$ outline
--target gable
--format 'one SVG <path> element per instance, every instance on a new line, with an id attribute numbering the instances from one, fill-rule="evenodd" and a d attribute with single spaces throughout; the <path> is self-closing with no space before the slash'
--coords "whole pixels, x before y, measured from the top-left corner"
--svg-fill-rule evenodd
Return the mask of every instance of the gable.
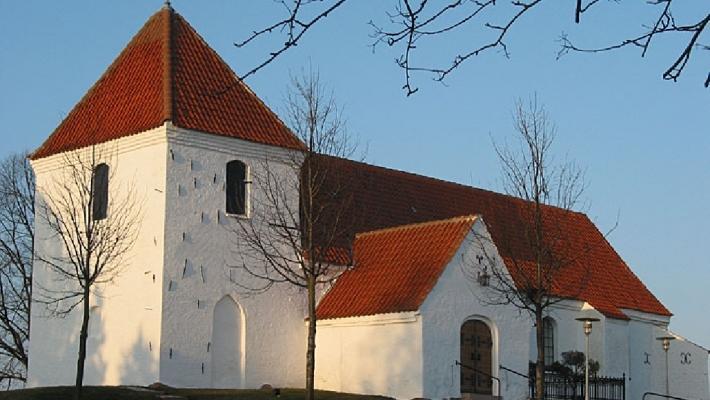
<path id="1" fill-rule="evenodd" d="M 270 145 L 293 149 L 303 149 L 303 144 L 283 123 L 234 73 L 185 20 L 170 7 L 164 7 L 150 18 L 101 77 L 77 104 L 52 134 L 31 156 L 34 160 L 62 152 L 102 143 L 155 128 L 167 121 L 178 127 Z"/>
<path id="2" fill-rule="evenodd" d="M 317 310 L 317 319 L 323 319 L 359 316 L 418 310 L 471 229 L 477 217 L 465 216 L 446 220 L 397 227 L 357 235 L 353 246 L 354 268 L 341 274 L 334 286 L 324 297 L 319 304 Z"/>

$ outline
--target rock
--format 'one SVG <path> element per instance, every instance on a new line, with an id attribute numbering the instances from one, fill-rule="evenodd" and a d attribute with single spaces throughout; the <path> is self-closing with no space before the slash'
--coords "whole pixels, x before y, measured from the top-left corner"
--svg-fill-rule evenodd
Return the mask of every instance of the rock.
<path id="1" fill-rule="evenodd" d="M 159 382 L 156 382 L 148 386 L 149 389 L 159 391 L 165 391 L 172 390 L 173 388 L 167 385 L 163 384 Z"/>

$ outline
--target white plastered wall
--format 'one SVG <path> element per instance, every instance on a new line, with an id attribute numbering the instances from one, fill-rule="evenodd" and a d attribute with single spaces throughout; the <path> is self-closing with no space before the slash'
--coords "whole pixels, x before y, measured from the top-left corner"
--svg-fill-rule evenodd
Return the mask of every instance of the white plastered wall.
<path id="1" fill-rule="evenodd" d="M 106 143 L 94 149 L 110 167 L 109 196 L 121 196 L 116 191 L 133 184 L 142 217 L 137 239 L 130 253 L 126 255 L 120 274 L 114 282 L 96 287 L 100 296 L 92 295 L 90 323 L 84 384 L 150 384 L 158 379 L 158 349 L 160 338 L 161 291 L 165 203 L 163 195 L 166 174 L 165 167 L 166 144 L 164 126 L 152 130 Z M 82 307 L 78 307 L 64 318 L 52 316 L 44 305 L 35 301 L 32 305 L 28 382 L 28 386 L 64 385 L 73 383 L 75 378 Z M 63 153 L 31 162 L 37 178 L 37 201 L 41 202 L 46 191 L 56 190 L 54 185 L 66 176 L 62 166 L 66 159 Z M 52 237 L 42 217 L 36 217 L 36 254 L 47 256 L 66 254 L 57 237 Z M 45 293 L 42 288 L 57 288 L 56 275 L 40 262 L 34 264 L 33 293 L 36 299 Z M 89 154 L 86 148 L 78 154 Z"/>
<path id="2" fill-rule="evenodd" d="M 669 391 L 671 395 L 684 398 L 706 400 L 710 399 L 708 380 L 708 350 L 678 335 L 671 333 L 676 339 L 672 341 L 668 352 L 669 374 Z M 655 347 L 659 347 L 657 342 Z M 663 332 L 664 335 L 669 332 Z"/>
<path id="3" fill-rule="evenodd" d="M 386 396 L 404 399 L 423 397 L 422 342 L 422 317 L 416 312 L 407 312 L 359 317 L 345 318 L 318 321 L 316 341 L 316 385 L 317 389 Z"/>
<path id="4" fill-rule="evenodd" d="M 211 345 L 215 304 L 226 295 L 230 295 L 239 306 L 242 316 L 242 350 L 240 376 L 234 379 L 234 387 L 257 388 L 266 383 L 278 387 L 303 387 L 305 373 L 305 293 L 293 287 L 276 285 L 264 293 L 255 294 L 241 287 L 257 288 L 265 283 L 254 280 L 234 267 L 242 263 L 238 223 L 237 217 L 225 215 L 225 178 L 227 161 L 238 160 L 246 163 L 252 178 L 264 167 L 264 160 L 268 159 L 268 168 L 288 174 L 294 172 L 286 165 L 291 161 L 286 150 L 235 139 L 170 127 L 168 133 L 167 183 L 165 193 L 167 204 L 165 240 L 165 274 L 162 282 L 163 300 L 160 381 L 170 385 L 185 387 L 212 387 Z M 262 194 L 253 178 L 250 207 L 257 207 Z M 289 198 L 297 203 L 297 192 Z"/>
<path id="5" fill-rule="evenodd" d="M 672 336 L 677 339 L 671 341 L 668 353 L 669 391 L 671 395 L 685 398 L 707 400 L 710 396 L 708 392 L 708 351 L 678 335 L 668 332 L 668 326 L 670 318 L 632 310 L 623 310 L 630 317 L 629 326 L 629 376 L 627 393 L 636 398 L 641 398 L 645 392 L 665 393 L 666 368 L 665 357 L 661 342 L 657 338 L 665 336 Z"/>

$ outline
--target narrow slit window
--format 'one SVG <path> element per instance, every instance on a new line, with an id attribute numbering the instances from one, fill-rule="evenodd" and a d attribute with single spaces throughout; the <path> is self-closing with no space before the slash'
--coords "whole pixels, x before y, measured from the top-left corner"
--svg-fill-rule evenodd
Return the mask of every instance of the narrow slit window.
<path id="1" fill-rule="evenodd" d="M 554 322 L 551 317 L 547 317 L 543 319 L 543 340 L 545 355 L 544 353 L 545 361 L 545 365 L 548 366 L 554 363 L 555 359 L 554 332 Z"/>
<path id="2" fill-rule="evenodd" d="M 246 164 L 238 160 L 227 162 L 226 173 L 226 213 L 233 215 L 247 215 L 247 194 L 248 189 L 247 172 L 247 168 Z"/>
<path id="3" fill-rule="evenodd" d="M 93 173 L 92 190 L 92 215 L 94 220 L 101 220 L 107 218 L 108 195 L 109 165 L 103 163 L 95 166 Z"/>

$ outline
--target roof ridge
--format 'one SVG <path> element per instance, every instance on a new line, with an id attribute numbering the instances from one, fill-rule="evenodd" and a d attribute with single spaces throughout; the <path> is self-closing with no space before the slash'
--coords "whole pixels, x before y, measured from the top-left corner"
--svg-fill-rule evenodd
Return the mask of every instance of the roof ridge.
<path id="1" fill-rule="evenodd" d="M 467 215 L 463 215 L 450 218 L 421 222 L 402 225 L 384 228 L 368 231 L 358 233 L 354 236 L 357 238 L 370 235 L 379 234 L 391 231 L 394 231 L 412 228 L 418 228 L 433 225 L 438 225 L 446 223 L 451 223 L 468 220 L 472 222 L 474 221 L 481 216 L 479 215 L 469 214 Z"/>
<path id="2" fill-rule="evenodd" d="M 324 156 L 329 157 L 386 171 L 386 172 L 425 179 L 449 185 L 460 187 L 471 190 L 481 191 L 508 198 L 527 204 L 533 204 L 533 202 L 516 196 L 491 190 L 442 179 L 417 173 L 382 166 L 335 156 L 323 155 Z M 588 216 L 583 212 L 570 209 L 566 209 L 558 206 L 542 203 L 541 207 L 586 216 Z"/>
<path id="3" fill-rule="evenodd" d="M 173 60 L 172 53 L 174 36 L 173 33 L 173 20 L 175 12 L 168 2 L 160 11 L 168 13 L 164 25 L 166 41 L 164 48 L 163 59 L 165 66 L 163 70 L 163 89 L 164 93 L 163 98 L 163 103 L 164 121 L 173 121 L 174 102 L 173 99 L 173 79 L 174 75 L 173 68 Z"/>

